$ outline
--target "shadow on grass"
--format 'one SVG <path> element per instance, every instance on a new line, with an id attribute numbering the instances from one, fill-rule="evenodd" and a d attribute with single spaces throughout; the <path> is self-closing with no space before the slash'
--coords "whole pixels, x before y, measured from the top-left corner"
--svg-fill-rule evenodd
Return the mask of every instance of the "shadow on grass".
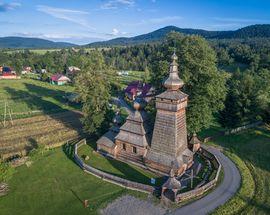
<path id="1" fill-rule="evenodd" d="M 136 182 L 151 185 L 151 177 L 146 175 L 148 172 L 148 174 L 152 174 L 156 180 L 156 186 L 160 186 L 163 183 L 165 179 L 163 176 L 159 177 L 155 175 L 153 173 L 149 171 L 139 167 L 134 167 L 130 164 L 120 161 L 114 159 L 109 157 L 104 156 L 96 152 L 96 141 L 93 139 L 89 139 L 87 142 L 87 146 L 88 148 L 86 152 L 85 150 L 82 154 L 89 155 L 90 159 L 87 163 L 91 163 L 91 159 L 95 159 L 95 157 L 99 158 L 99 155 L 102 159 L 101 161 L 98 165 L 96 164 L 92 164 L 93 167 L 98 169 L 106 173 L 122 178 Z M 141 171 L 137 170 L 141 168 Z"/>
<path id="2" fill-rule="evenodd" d="M 64 103 L 64 99 L 62 97 L 64 94 L 64 92 L 60 90 L 54 90 L 43 87 L 30 84 L 25 84 L 28 91 L 21 90 L 17 90 L 9 87 L 5 87 L 5 91 L 10 94 L 11 97 L 21 95 L 25 97 L 31 98 L 32 99 L 23 100 L 24 104 L 26 104 L 29 110 L 41 110 L 45 114 L 49 114 L 51 118 L 52 118 L 64 124 L 66 127 L 71 128 L 76 130 L 79 136 L 84 137 L 85 135 L 82 124 L 80 120 L 81 116 L 81 113 L 75 111 L 71 111 L 50 101 L 43 99 L 42 96 L 48 96 L 59 101 L 59 102 Z M 55 113 L 59 113 L 59 112 L 63 113 L 64 112 L 68 113 L 66 117 L 60 117 Z M 39 94 L 40 91 L 40 96 Z"/>
<path id="3" fill-rule="evenodd" d="M 225 149 L 236 154 L 243 160 L 246 162 L 251 162 L 256 168 L 260 168 L 266 171 L 270 172 L 270 162 L 269 164 L 270 156 L 269 152 L 270 150 L 270 131 L 260 127 L 259 129 L 257 128 L 247 130 L 240 133 L 225 136 L 221 136 L 214 139 L 215 143 L 221 146 Z"/>
<path id="4" fill-rule="evenodd" d="M 252 206 L 256 208 L 265 214 L 270 214 L 270 207 L 265 204 L 258 203 L 256 200 L 252 199 L 251 200 L 243 197 L 242 196 L 238 196 L 244 201 L 247 202 L 249 206 Z"/>
<path id="5" fill-rule="evenodd" d="M 78 196 L 74 190 L 70 189 L 70 190 L 75 197 L 82 203 L 83 203 L 83 200 Z"/>

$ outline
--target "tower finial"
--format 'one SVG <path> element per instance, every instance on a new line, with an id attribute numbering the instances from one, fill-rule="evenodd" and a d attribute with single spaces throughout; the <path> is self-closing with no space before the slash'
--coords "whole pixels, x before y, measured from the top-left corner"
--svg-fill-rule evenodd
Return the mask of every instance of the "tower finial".
<path id="1" fill-rule="evenodd" d="M 167 79 L 164 83 L 164 86 L 169 90 L 177 90 L 183 86 L 184 84 L 184 82 L 179 78 L 178 73 L 178 66 L 177 62 L 178 58 L 174 50 L 174 52 L 171 58 L 172 59 L 172 63 L 170 65 L 169 77 Z"/>

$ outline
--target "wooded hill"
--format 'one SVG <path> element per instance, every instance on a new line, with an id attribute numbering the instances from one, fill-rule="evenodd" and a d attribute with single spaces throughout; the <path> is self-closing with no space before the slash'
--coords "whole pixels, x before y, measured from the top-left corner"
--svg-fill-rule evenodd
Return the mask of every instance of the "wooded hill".
<path id="1" fill-rule="evenodd" d="M 36 38 L 15 37 L 14 37 L 4 37 L 0 38 L 0 48 L 63 48 L 77 46 L 77 45 L 69 43 L 63 42 L 55 42 L 48 40 Z"/>
<path id="2" fill-rule="evenodd" d="M 111 40 L 91 43 L 86 46 L 89 47 L 96 47 L 117 46 L 122 46 L 138 44 L 151 43 L 160 41 L 165 38 L 165 37 L 169 32 L 173 31 L 181 33 L 188 35 L 199 35 L 207 39 L 238 39 L 253 38 L 270 37 L 270 24 L 260 24 L 248 26 L 234 31 L 210 31 L 199 29 L 180 28 L 175 26 L 168 26 L 149 33 L 129 38 L 125 37 L 116 38 Z"/>

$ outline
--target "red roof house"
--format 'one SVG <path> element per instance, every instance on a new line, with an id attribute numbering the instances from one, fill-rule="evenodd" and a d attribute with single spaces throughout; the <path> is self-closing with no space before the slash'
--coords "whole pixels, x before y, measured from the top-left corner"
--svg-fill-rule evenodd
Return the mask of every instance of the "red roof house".
<path id="1" fill-rule="evenodd" d="M 70 82 L 70 79 L 64 75 L 60 74 L 54 74 L 56 75 L 52 75 L 51 78 L 51 83 L 57 85 L 63 85 L 67 83 L 68 82 Z"/>

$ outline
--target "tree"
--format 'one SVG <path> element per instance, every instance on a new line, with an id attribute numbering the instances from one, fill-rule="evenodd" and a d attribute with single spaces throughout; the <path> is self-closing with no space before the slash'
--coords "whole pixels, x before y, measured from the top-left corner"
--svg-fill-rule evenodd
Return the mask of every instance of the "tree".
<path id="1" fill-rule="evenodd" d="M 149 80 L 150 76 L 150 72 L 147 66 L 146 66 L 144 70 L 144 75 L 143 79 L 144 83 L 147 83 Z"/>
<path id="2" fill-rule="evenodd" d="M 89 56 L 81 58 L 82 62 L 82 71 L 76 78 L 75 84 L 76 90 L 79 94 L 83 105 L 82 109 L 84 116 L 82 121 L 84 125 L 84 129 L 92 134 L 99 134 L 105 130 L 111 121 L 112 116 L 109 108 L 110 92 L 110 84 L 107 79 L 106 74 L 106 68 L 103 57 L 98 51 L 93 51 Z"/>
<path id="3" fill-rule="evenodd" d="M 231 77 L 228 82 L 228 89 L 229 89 L 225 103 L 225 107 L 220 113 L 219 121 L 223 127 L 228 128 L 233 128 L 256 121 L 257 120 L 261 119 L 261 111 L 263 106 L 268 105 L 262 92 L 259 90 L 262 83 L 258 81 L 257 75 L 249 71 L 242 72 L 238 69 Z"/>
<path id="4" fill-rule="evenodd" d="M 168 76 L 169 59 L 175 47 L 179 60 L 178 59 L 179 68 L 179 76 L 184 80 L 185 84 L 182 90 L 189 95 L 189 102 L 187 110 L 187 124 L 189 133 L 197 133 L 203 128 L 207 128 L 211 124 L 214 114 L 223 108 L 223 104 L 226 94 L 225 84 L 227 75 L 225 73 L 217 71 L 216 62 L 216 55 L 213 49 L 209 45 L 206 40 L 198 36 L 183 36 L 176 32 L 169 34 L 164 44 L 160 47 L 160 51 L 156 52 L 155 57 L 154 56 L 155 62 L 151 70 L 152 83 L 159 89 L 163 79 Z M 161 51 L 164 55 L 160 54 Z"/>

